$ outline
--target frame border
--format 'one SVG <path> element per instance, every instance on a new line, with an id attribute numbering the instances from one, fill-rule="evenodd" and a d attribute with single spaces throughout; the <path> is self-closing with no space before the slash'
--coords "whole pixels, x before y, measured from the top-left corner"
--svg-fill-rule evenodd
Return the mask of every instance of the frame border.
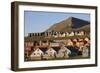
<path id="1" fill-rule="evenodd" d="M 97 42 L 97 26 L 98 28 L 97 23 L 97 6 L 89 6 L 79 5 L 75 5 L 61 4 L 57 4 L 47 3 L 43 3 L 29 2 L 25 2 L 15 1 L 11 3 L 11 70 L 16 71 L 21 71 L 36 70 L 41 70 L 56 69 L 60 69 L 69 68 L 73 68 L 88 67 L 93 67 L 98 65 L 98 62 L 97 59 L 98 61 L 97 56 L 97 45 L 98 47 Z M 95 47 L 96 45 L 95 50 L 95 64 L 91 64 L 77 65 L 67 66 L 69 65 L 65 66 L 67 65 L 63 66 L 57 66 L 47 67 L 43 67 L 29 68 L 18 68 L 19 65 L 18 60 L 19 59 L 18 56 L 19 52 L 18 54 L 18 45 L 19 47 L 18 43 L 19 39 L 18 41 L 18 35 L 19 35 L 18 31 L 19 27 L 18 29 L 19 26 L 18 21 L 19 23 L 18 18 L 19 17 L 18 14 L 19 9 L 18 6 L 21 5 L 28 5 L 43 6 L 58 7 L 60 7 L 65 8 L 63 7 L 67 8 L 65 7 L 73 8 L 77 8 L 90 9 L 94 9 L 95 11 L 95 36 L 96 34 L 95 39 L 95 45 L 96 43 Z"/>

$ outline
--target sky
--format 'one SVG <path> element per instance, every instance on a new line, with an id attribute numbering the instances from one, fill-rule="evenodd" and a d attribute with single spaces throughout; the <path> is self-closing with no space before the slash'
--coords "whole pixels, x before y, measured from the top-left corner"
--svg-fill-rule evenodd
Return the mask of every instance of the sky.
<path id="1" fill-rule="evenodd" d="M 24 11 L 24 23 L 25 27 L 24 25 L 25 34 L 28 33 L 36 33 L 45 31 L 47 29 L 54 24 L 64 20 L 70 17 L 74 17 L 88 21 L 90 21 L 90 14 L 78 13 L 70 13 L 56 12 L 47 12 L 33 11 Z"/>

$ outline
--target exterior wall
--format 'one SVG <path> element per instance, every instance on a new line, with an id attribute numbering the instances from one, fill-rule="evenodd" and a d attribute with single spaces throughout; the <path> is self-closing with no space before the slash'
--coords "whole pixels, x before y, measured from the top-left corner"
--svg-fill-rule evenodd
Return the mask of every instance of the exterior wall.
<path id="1" fill-rule="evenodd" d="M 53 47 L 59 46 L 59 43 L 50 43 L 50 46 L 55 46 Z"/>
<path id="2" fill-rule="evenodd" d="M 41 57 L 44 53 L 38 48 L 36 48 L 36 49 L 30 56 L 31 59 L 41 59 Z"/>
<path id="3" fill-rule="evenodd" d="M 49 48 L 46 52 L 46 55 L 47 53 L 49 57 L 50 56 L 55 57 L 53 56 L 57 53 L 53 48 Z"/>
<path id="4" fill-rule="evenodd" d="M 89 57 L 89 48 L 85 47 L 83 47 L 82 50 L 82 57 Z"/>
<path id="5" fill-rule="evenodd" d="M 67 48 L 63 46 L 63 48 L 62 46 L 57 55 L 58 58 L 68 58 L 69 56 L 70 53 L 71 55 L 71 51 L 67 49 Z"/>

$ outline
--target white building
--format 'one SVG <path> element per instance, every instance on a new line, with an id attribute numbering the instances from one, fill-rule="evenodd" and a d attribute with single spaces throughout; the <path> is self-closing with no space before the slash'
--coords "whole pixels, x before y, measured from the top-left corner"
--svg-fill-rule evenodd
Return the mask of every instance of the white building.
<path id="1" fill-rule="evenodd" d="M 89 48 L 85 47 L 83 47 L 82 50 L 82 57 L 89 57 Z"/>
<path id="2" fill-rule="evenodd" d="M 67 36 L 66 35 L 66 33 L 64 33 L 60 36 L 63 37 Z"/>
<path id="3" fill-rule="evenodd" d="M 71 51 L 63 45 L 60 49 L 57 55 L 58 58 L 68 58 L 69 56 L 70 53 L 71 55 Z"/>
<path id="4" fill-rule="evenodd" d="M 35 60 L 40 59 L 41 59 L 41 57 L 44 53 L 38 48 L 36 48 L 34 52 L 33 50 L 33 52 L 30 56 L 31 59 L 37 59 Z"/>
<path id="5" fill-rule="evenodd" d="M 80 36 L 85 35 L 84 31 L 78 31 L 80 32 L 75 32 L 75 35 L 79 35 Z"/>
<path id="6" fill-rule="evenodd" d="M 72 32 L 67 36 L 74 36 L 74 32 Z"/>
<path id="7" fill-rule="evenodd" d="M 47 54 L 49 56 L 54 57 L 57 52 L 52 48 L 50 48 L 44 53 Z"/>
<path id="8" fill-rule="evenodd" d="M 25 33 L 24 36 L 27 37 L 30 35 L 27 33 Z"/>
<path id="9" fill-rule="evenodd" d="M 79 31 L 80 35 L 85 35 L 84 31 L 80 31 L 80 33 Z"/>
<path id="10" fill-rule="evenodd" d="M 69 36 L 69 33 L 67 31 L 65 36 Z"/>
<path id="11" fill-rule="evenodd" d="M 58 32 L 54 32 L 54 34 L 52 36 L 55 38 L 59 37 L 58 36 Z"/>

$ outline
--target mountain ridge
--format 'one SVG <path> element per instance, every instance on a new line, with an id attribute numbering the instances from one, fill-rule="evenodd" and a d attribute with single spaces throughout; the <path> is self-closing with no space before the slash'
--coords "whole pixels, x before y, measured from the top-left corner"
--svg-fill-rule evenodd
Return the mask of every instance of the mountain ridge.
<path id="1" fill-rule="evenodd" d="M 90 29 L 90 22 L 88 21 L 73 17 L 70 17 L 66 19 L 57 23 L 53 24 L 50 28 L 45 31 L 48 32 L 50 31 L 60 32 L 61 31 L 61 32 L 72 31 L 74 30 L 74 31 L 78 31 L 79 29 L 83 29 L 82 27 L 85 26 L 88 27 L 88 31 Z M 89 25 L 87 26 L 87 25 Z M 84 29 L 85 29 L 85 28 Z"/>

